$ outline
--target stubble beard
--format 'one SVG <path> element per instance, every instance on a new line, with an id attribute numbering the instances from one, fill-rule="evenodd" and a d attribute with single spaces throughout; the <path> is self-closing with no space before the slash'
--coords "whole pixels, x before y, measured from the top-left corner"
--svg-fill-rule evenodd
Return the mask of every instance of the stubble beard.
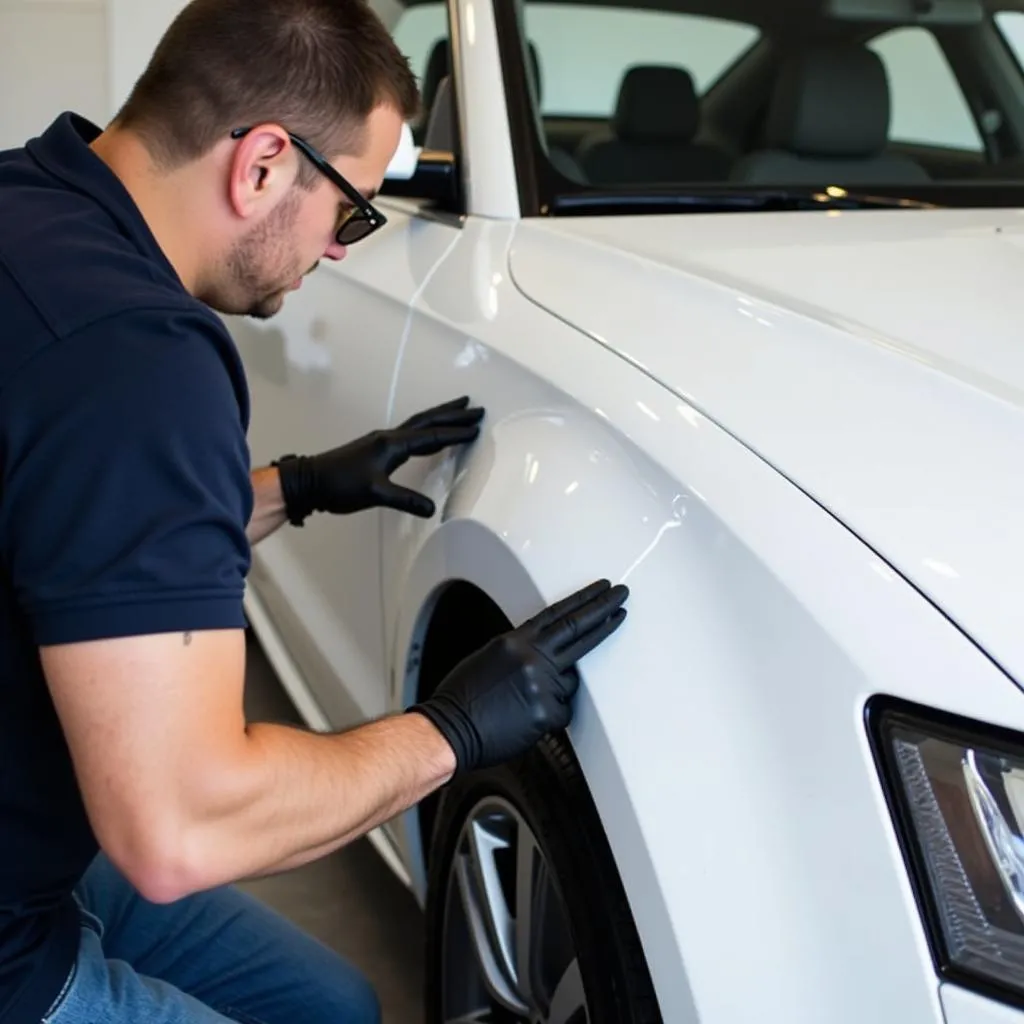
<path id="1" fill-rule="evenodd" d="M 290 286 L 301 274 L 301 263 L 289 249 L 288 240 L 298 213 L 300 199 L 296 194 L 287 198 L 260 224 L 236 244 L 228 256 L 227 263 L 231 294 L 239 299 L 236 309 L 220 311 L 236 313 L 257 319 L 269 319 L 280 311 Z"/>

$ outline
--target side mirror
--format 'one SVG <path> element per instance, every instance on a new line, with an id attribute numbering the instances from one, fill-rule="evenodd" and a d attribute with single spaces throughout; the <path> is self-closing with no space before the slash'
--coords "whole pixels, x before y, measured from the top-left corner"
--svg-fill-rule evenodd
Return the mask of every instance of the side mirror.
<path id="1" fill-rule="evenodd" d="M 424 150 L 420 153 L 414 173 L 406 179 L 391 178 L 385 179 L 380 190 L 380 195 L 412 198 L 433 201 L 442 209 L 457 209 L 458 194 L 455 158 L 453 153 Z"/>
<path id="2" fill-rule="evenodd" d="M 450 76 L 445 76 L 439 84 L 427 122 L 422 147 L 416 148 L 411 128 L 404 124 L 401 142 L 383 183 L 380 194 L 413 198 L 433 201 L 442 209 L 458 211 L 461 200 L 455 151 L 457 135 L 455 117 L 455 107 Z M 413 169 L 406 173 L 410 160 L 414 163 Z"/>
<path id="3" fill-rule="evenodd" d="M 420 150 L 415 144 L 411 126 L 407 123 L 403 123 L 399 145 L 384 175 L 385 181 L 399 180 L 404 181 L 411 179 L 416 171 Z"/>
<path id="4" fill-rule="evenodd" d="M 416 147 L 410 126 L 405 124 L 399 146 L 385 173 L 379 195 L 411 198 L 432 201 L 443 209 L 457 209 L 459 200 L 455 153 L 449 151 Z"/>

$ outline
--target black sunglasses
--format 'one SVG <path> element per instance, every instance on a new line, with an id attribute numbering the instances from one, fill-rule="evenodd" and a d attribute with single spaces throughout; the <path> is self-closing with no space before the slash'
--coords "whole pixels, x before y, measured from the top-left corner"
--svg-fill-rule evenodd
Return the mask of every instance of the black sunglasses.
<path id="1" fill-rule="evenodd" d="M 352 205 L 344 212 L 343 217 L 336 230 L 336 239 L 339 244 L 348 246 L 362 240 L 384 225 L 387 221 L 385 216 L 366 199 L 316 150 L 302 138 L 289 132 L 288 136 L 291 141 L 314 165 L 332 183 L 351 201 Z M 239 139 L 252 130 L 252 126 L 234 129 L 231 133 L 232 139 Z"/>

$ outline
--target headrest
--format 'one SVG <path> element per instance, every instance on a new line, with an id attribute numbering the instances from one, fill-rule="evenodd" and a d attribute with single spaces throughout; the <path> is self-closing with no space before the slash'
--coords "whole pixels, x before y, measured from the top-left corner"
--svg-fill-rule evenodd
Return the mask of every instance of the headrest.
<path id="1" fill-rule="evenodd" d="M 451 92 L 452 81 L 450 76 L 445 76 L 438 85 L 423 138 L 423 149 L 445 152 L 454 152 L 456 147 L 454 104 Z"/>
<path id="2" fill-rule="evenodd" d="M 530 61 L 530 70 L 533 76 L 534 84 L 536 92 L 538 107 L 542 100 L 542 77 L 538 51 L 534 42 L 528 43 L 528 49 Z"/>
<path id="3" fill-rule="evenodd" d="M 448 38 L 442 38 L 437 41 L 431 51 L 425 68 L 421 85 L 422 108 L 424 112 L 424 117 L 428 117 L 436 96 L 438 88 L 443 78 L 450 74 L 450 44 Z"/>
<path id="4" fill-rule="evenodd" d="M 427 117 L 434 103 L 439 85 L 443 78 L 451 74 L 450 61 L 450 41 L 446 37 L 438 40 L 429 54 L 421 85 L 422 107 Z M 538 51 L 534 43 L 529 42 L 530 70 L 533 76 L 539 104 L 542 94 L 542 82 Z"/>
<path id="5" fill-rule="evenodd" d="M 825 45 L 808 50 L 785 61 L 776 83 L 766 125 L 766 145 L 808 156 L 846 158 L 862 158 L 877 155 L 887 144 L 890 115 L 889 85 L 884 65 L 877 54 L 859 45 Z"/>
<path id="6" fill-rule="evenodd" d="M 699 106 L 693 79 L 689 72 L 680 67 L 651 65 L 630 67 L 623 78 L 612 123 L 613 132 L 621 141 L 653 143 L 683 143 L 691 141 L 697 131 L 699 120 Z"/>

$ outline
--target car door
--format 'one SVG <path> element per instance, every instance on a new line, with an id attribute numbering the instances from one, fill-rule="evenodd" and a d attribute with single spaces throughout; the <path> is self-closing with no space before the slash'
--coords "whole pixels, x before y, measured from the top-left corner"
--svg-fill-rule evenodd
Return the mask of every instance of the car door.
<path id="1" fill-rule="evenodd" d="M 252 399 L 250 442 L 254 467 L 287 453 L 312 454 L 337 446 L 373 430 L 391 425 L 393 377 L 408 326 L 410 306 L 458 230 L 443 218 L 421 216 L 421 200 L 406 188 L 402 197 L 383 196 L 376 200 L 389 219 L 385 227 L 352 248 L 341 263 L 322 262 L 274 319 L 264 322 L 229 317 L 227 321 L 246 367 Z M 387 684 L 383 645 L 380 557 L 381 513 L 375 510 L 344 517 L 315 515 L 301 528 L 286 526 L 254 549 L 250 582 L 327 724 L 340 729 L 387 711 Z M 434 21 L 420 18 L 420 31 L 448 31 L 446 14 L 439 3 Z M 418 12 L 400 15 L 396 29 Z"/>

